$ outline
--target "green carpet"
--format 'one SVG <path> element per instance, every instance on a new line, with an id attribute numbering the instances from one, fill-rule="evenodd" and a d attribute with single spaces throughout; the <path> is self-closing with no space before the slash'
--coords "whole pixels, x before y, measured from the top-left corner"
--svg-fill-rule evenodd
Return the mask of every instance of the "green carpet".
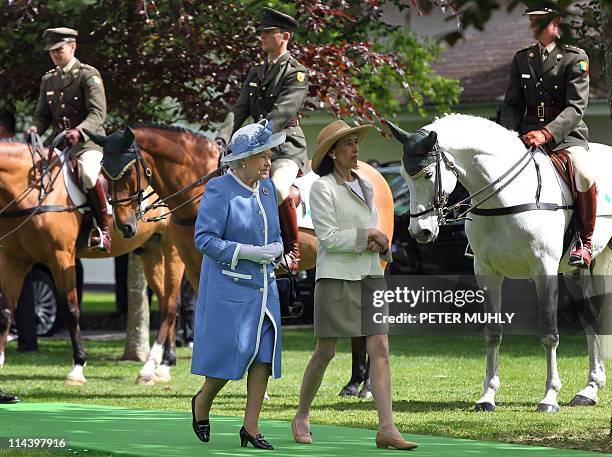
<path id="1" fill-rule="evenodd" d="M 183 412 L 132 409 L 59 403 L 33 403 L 23 402 L 15 405 L 0 405 L 0 437 L 63 437 L 69 440 L 70 448 L 105 451 L 109 453 L 149 457 L 230 456 L 250 455 L 261 452 L 250 447 L 246 450 L 239 447 L 238 432 L 241 426 L 241 417 L 211 417 L 211 442 L 207 444 L 199 442 L 191 430 L 191 416 Z M 274 456 L 360 456 L 372 454 L 376 456 L 397 455 L 397 451 L 376 449 L 374 443 L 375 431 L 340 427 L 312 425 L 312 432 L 315 443 L 310 446 L 293 443 L 289 423 L 277 421 L 262 421 L 259 428 L 275 447 Z M 405 435 L 406 438 L 417 442 L 420 446 L 414 452 L 421 456 L 562 456 L 601 455 L 596 453 L 478 441 L 443 438 L 419 435 Z"/>

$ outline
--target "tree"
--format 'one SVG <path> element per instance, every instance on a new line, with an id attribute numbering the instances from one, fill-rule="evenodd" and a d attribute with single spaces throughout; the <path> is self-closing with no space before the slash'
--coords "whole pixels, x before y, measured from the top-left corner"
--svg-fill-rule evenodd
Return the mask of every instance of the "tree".
<path id="1" fill-rule="evenodd" d="M 564 16 L 564 20 L 561 25 L 564 40 L 577 45 L 585 49 L 591 58 L 598 57 L 604 63 L 603 69 L 608 91 L 608 99 L 612 118 L 612 0 L 557 0 L 557 6 Z M 537 4 L 539 0 L 528 0 L 524 1 L 514 0 L 507 1 L 501 0 L 450 0 L 448 5 L 454 13 L 460 27 L 457 31 L 448 34 L 445 38 L 451 44 L 462 38 L 464 30 L 470 27 L 482 30 L 494 11 L 505 7 L 509 12 L 520 6 L 531 6 Z M 421 0 L 420 6 L 425 13 L 434 5 L 439 4 L 445 0 Z M 612 140 L 612 128 L 609 134 Z"/>
<path id="2" fill-rule="evenodd" d="M 50 67 L 42 50 L 41 30 L 61 24 L 80 29 L 78 54 L 101 71 L 106 85 L 111 124 L 188 121 L 208 130 L 221 120 L 236 99 L 247 68 L 261 56 L 254 27 L 263 1 L 235 2 L 231 0 L 170 0 L 162 2 L 151 0 L 50 1 L 14 0 L 3 5 L 0 32 L 0 98 L 9 101 L 36 100 L 39 77 Z M 300 0 L 291 4 L 278 1 L 265 2 L 295 15 L 303 26 L 295 37 L 292 51 L 309 69 L 311 95 L 306 104 L 306 110 L 326 109 L 336 116 L 352 116 L 357 122 L 370 121 L 381 125 L 381 117 L 393 115 L 404 109 L 422 111 L 426 101 L 445 112 L 459 98 L 458 82 L 433 75 L 430 65 L 439 50 L 435 44 L 418 40 L 405 29 L 390 26 L 381 22 L 381 10 L 385 0 L 349 1 Z"/>
<path id="3" fill-rule="evenodd" d="M 128 309 L 126 339 L 122 360 L 132 360 L 144 362 L 147 358 L 149 354 L 149 324 L 150 320 L 149 305 L 147 293 L 147 285 L 142 265 L 138 256 L 130 253 L 128 263 Z"/>

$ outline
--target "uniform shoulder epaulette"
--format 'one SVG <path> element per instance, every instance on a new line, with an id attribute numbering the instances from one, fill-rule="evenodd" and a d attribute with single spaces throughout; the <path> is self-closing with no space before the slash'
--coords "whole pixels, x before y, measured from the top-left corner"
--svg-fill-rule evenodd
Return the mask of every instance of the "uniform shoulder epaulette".
<path id="1" fill-rule="evenodd" d="M 90 65 L 82 63 L 80 63 L 80 67 L 78 67 L 82 70 L 98 71 L 96 68 Z"/>
<path id="2" fill-rule="evenodd" d="M 533 43 L 517 50 L 517 53 L 520 52 L 526 51 L 530 49 L 538 43 Z"/>
<path id="3" fill-rule="evenodd" d="M 584 54 L 586 53 L 584 50 L 576 46 L 565 44 L 563 48 L 567 51 Z"/>
<path id="4" fill-rule="evenodd" d="M 48 70 L 42 77 L 42 79 L 44 79 L 49 77 L 57 70 L 55 68 Z"/>
<path id="5" fill-rule="evenodd" d="M 303 64 L 301 64 L 298 60 L 293 57 L 290 57 L 289 62 L 292 67 L 302 70 L 305 70 L 305 68 Z"/>

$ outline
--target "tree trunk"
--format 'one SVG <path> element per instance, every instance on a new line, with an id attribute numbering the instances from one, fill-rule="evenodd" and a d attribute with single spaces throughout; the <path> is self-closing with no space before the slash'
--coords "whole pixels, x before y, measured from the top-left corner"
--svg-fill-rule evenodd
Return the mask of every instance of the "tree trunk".
<path id="1" fill-rule="evenodd" d="M 130 253 L 128 264 L 128 310 L 126 340 L 122 360 L 132 360 L 144 362 L 147 358 L 149 353 L 149 325 L 150 321 L 149 306 L 147 294 L 147 285 L 141 262 L 137 255 Z"/>

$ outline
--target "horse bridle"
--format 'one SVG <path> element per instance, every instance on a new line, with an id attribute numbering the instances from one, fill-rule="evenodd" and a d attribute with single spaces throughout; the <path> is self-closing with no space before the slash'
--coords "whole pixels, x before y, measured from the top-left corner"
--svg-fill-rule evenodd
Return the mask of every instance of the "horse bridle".
<path id="1" fill-rule="evenodd" d="M 435 175 L 434 182 L 435 192 L 431 206 L 422 211 L 415 213 L 408 213 L 409 218 L 414 218 L 422 216 L 431 212 L 435 212 L 437 214 L 439 221 L 444 221 L 445 217 L 446 205 L 448 201 L 448 196 L 443 194 L 441 172 L 441 165 L 443 161 L 446 166 L 458 177 L 454 164 L 450 161 L 437 141 L 436 142 L 432 150 L 424 155 L 428 155 L 435 154 L 436 159 L 434 163 L 424 168 L 415 175 L 414 176 L 424 173 L 433 165 L 435 168 Z M 422 129 L 416 132 L 429 133 Z"/>
<path id="2" fill-rule="evenodd" d="M 136 154 L 136 160 L 132 163 L 128 164 L 123 172 L 116 178 L 110 180 L 115 181 L 120 180 L 128 169 L 134 165 L 137 177 L 137 190 L 133 195 L 120 199 L 110 199 L 110 205 L 129 203 L 136 201 L 137 205 L 136 214 L 137 220 L 141 220 L 147 222 L 156 222 L 166 218 L 173 213 L 201 197 L 203 195 L 203 191 L 172 209 L 168 209 L 164 214 L 150 218 L 145 219 L 146 213 L 154 209 L 161 207 L 168 207 L 167 201 L 173 198 L 183 194 L 195 188 L 205 184 L 211 179 L 219 174 L 224 167 L 220 167 L 211 172 L 163 199 L 158 196 L 156 200 L 144 209 L 142 207 L 142 203 L 149 197 L 156 192 L 153 190 L 145 194 L 145 189 L 142 188 L 141 179 L 141 169 L 143 170 L 147 180 L 147 187 L 152 186 L 152 171 L 147 165 L 141 152 L 140 146 L 135 140 L 129 149 L 123 152 Z M 185 225 L 183 220 L 175 220 L 174 222 L 180 225 Z M 115 190 L 113 185 L 113 198 L 115 194 Z M 185 221 L 191 223 L 191 219 Z"/>
<path id="3" fill-rule="evenodd" d="M 116 199 L 116 187 L 112 183 L 112 198 L 108 201 L 112 206 L 135 202 L 137 203 L 136 216 L 139 221 L 144 215 L 142 208 L 142 203 L 155 192 L 153 191 L 146 193 L 146 189 L 151 186 L 152 180 L 152 171 L 147 165 L 141 152 L 140 146 L 135 140 L 130 147 L 122 153 L 130 153 L 135 155 L 135 160 L 126 166 L 124 170 L 115 178 L 109 176 L 111 183 L 119 180 L 124 176 L 128 169 L 136 172 L 136 177 L 137 187 L 135 193 L 124 198 Z M 143 171 L 147 182 L 147 186 L 143 188 L 142 183 L 142 173 Z"/>
<path id="4" fill-rule="evenodd" d="M 446 153 L 436 140 L 435 147 L 425 155 L 435 155 L 435 163 L 422 169 L 417 175 L 424 172 L 433 165 L 436 173 L 434 182 L 435 192 L 431 206 L 417 213 L 408 213 L 409 218 L 416 218 L 434 211 L 437 215 L 439 227 L 464 219 L 469 219 L 466 214 L 471 213 L 486 216 L 514 214 L 532 210 L 544 210 L 555 211 L 561 209 L 571 209 L 574 205 L 559 205 L 555 203 L 540 203 L 539 198 L 542 185 L 539 165 L 535 159 L 534 155 L 541 147 L 535 148 L 529 147 L 523 156 L 505 172 L 495 180 L 456 203 L 447 207 L 448 197 L 443 193 L 441 169 L 443 163 L 459 178 L 457 170 L 453 162 L 448 158 Z M 534 203 L 529 203 L 501 208 L 483 209 L 481 205 L 500 192 L 518 177 L 521 173 L 532 161 L 535 165 L 538 183 Z M 472 204 L 471 200 L 490 190 L 486 196 L 476 203 Z M 509 179 L 498 187 L 495 187 L 514 172 L 515 172 Z M 427 136 L 428 131 L 420 128 L 419 132 Z M 448 216 L 456 211 L 460 212 L 457 216 L 451 217 Z M 468 207 L 462 211 L 461 207 Z"/>

